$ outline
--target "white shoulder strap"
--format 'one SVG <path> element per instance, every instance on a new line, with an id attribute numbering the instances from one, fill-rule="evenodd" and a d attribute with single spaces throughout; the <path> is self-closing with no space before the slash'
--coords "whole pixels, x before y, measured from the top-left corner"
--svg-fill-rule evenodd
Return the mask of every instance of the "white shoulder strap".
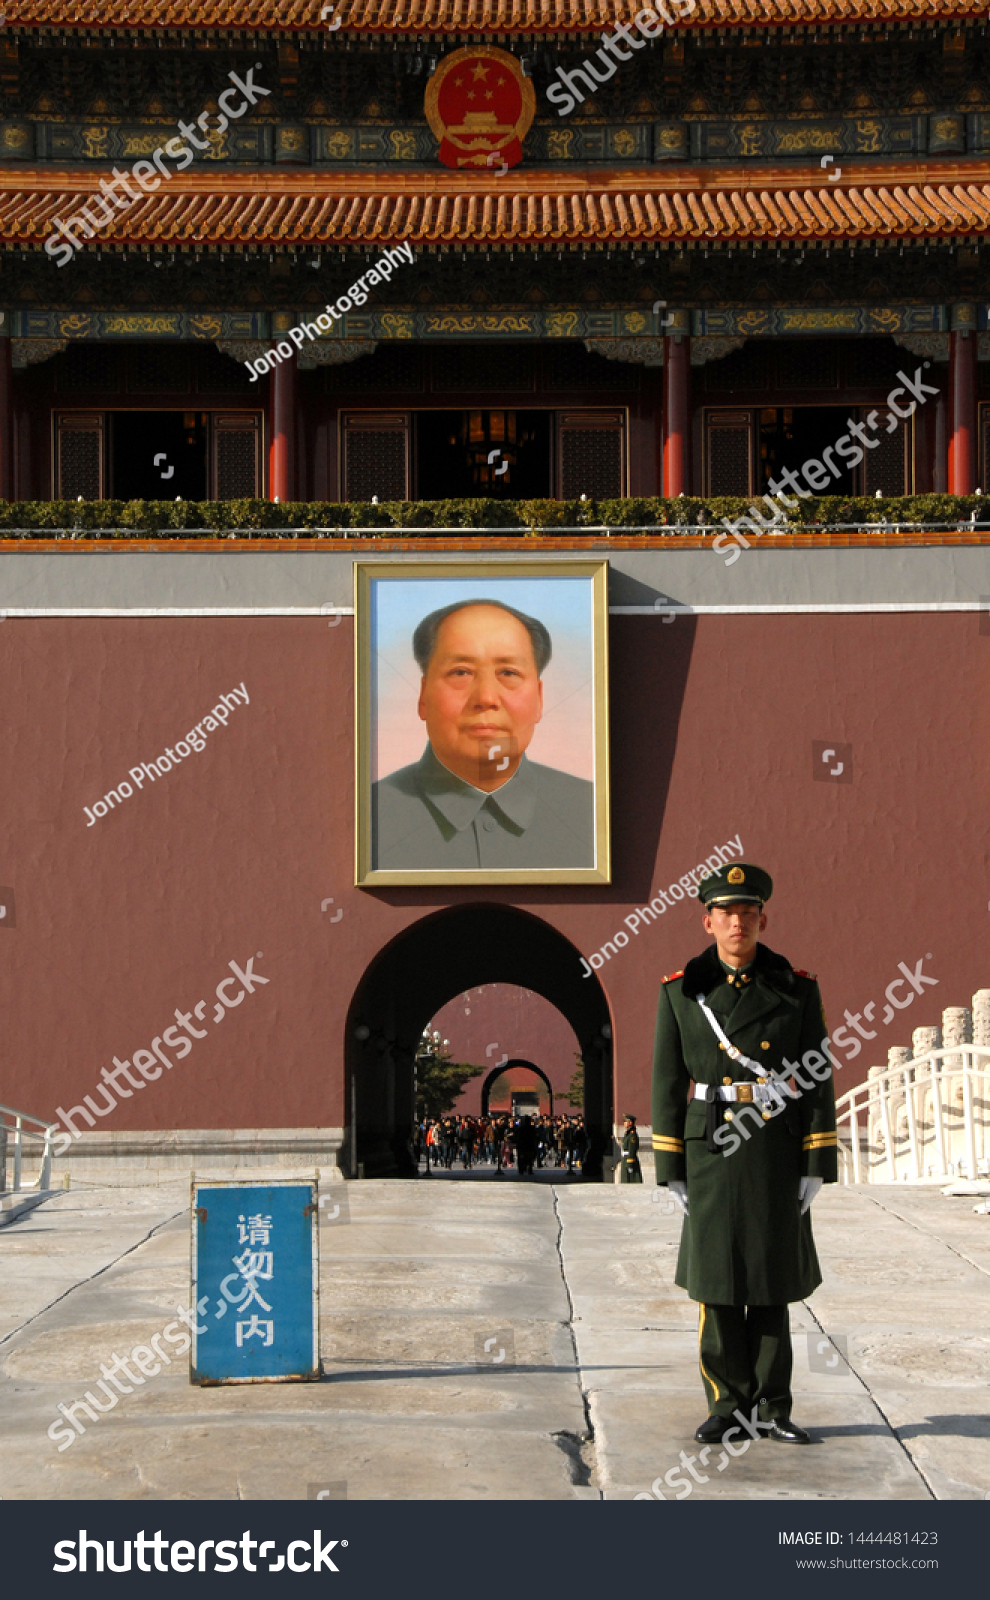
<path id="1" fill-rule="evenodd" d="M 705 996 L 697 995 L 697 1001 L 711 1028 L 731 1059 L 756 1074 L 760 1079 L 765 1081 L 769 1075 L 766 1067 L 761 1063 L 752 1061 L 731 1044 L 712 1011 L 705 1003 Z"/>

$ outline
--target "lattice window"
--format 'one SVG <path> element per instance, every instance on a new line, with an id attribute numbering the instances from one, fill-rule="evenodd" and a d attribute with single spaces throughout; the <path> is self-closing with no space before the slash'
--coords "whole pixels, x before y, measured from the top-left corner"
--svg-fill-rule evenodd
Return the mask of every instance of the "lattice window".
<path id="1" fill-rule="evenodd" d="M 643 368 L 636 364 L 612 362 L 597 354 L 592 355 L 576 342 L 569 341 L 543 348 L 542 388 L 557 392 L 597 390 L 602 391 L 622 391 L 639 390 Z"/>
<path id="2" fill-rule="evenodd" d="M 778 389 L 796 389 L 800 390 L 833 389 L 837 386 L 837 353 L 834 345 L 826 340 L 784 341 L 775 346 L 776 364 L 776 381 Z"/>
<path id="3" fill-rule="evenodd" d="M 194 367 L 197 392 L 202 393 L 222 393 L 241 390 L 248 391 L 251 385 L 247 370 L 243 363 L 218 350 L 214 344 L 204 344 L 194 348 Z"/>
<path id="4" fill-rule="evenodd" d="M 75 500 L 80 496 L 85 500 L 104 499 L 105 418 L 103 413 L 67 413 L 56 415 L 56 499 Z"/>
<path id="5" fill-rule="evenodd" d="M 129 346 L 127 353 L 127 392 L 132 393 L 185 395 L 189 385 L 188 351 L 184 346 L 177 344 L 165 344 L 160 346 L 146 345 Z"/>
<path id="6" fill-rule="evenodd" d="M 409 499 L 409 417 L 407 413 L 358 413 L 343 416 L 344 500 L 369 502 L 376 494 L 380 501 Z"/>
<path id="7" fill-rule="evenodd" d="M 240 414 L 216 414 L 213 418 L 213 492 L 216 499 L 258 498 L 261 492 L 261 413 Z"/>
<path id="8" fill-rule="evenodd" d="M 704 367 L 704 381 L 707 392 L 730 394 L 741 391 L 764 391 L 770 388 L 771 348 L 769 343 L 762 341 L 748 342 L 745 347 L 721 359 L 707 362 Z"/>
<path id="9" fill-rule="evenodd" d="M 706 493 L 713 496 L 747 496 L 752 493 L 753 423 L 750 411 L 726 412 L 709 412 L 706 418 Z"/>
<path id="10" fill-rule="evenodd" d="M 368 392 L 393 393 L 420 392 L 424 387 L 424 352 L 420 345 L 382 344 L 375 353 L 352 362 L 324 367 L 324 384 L 327 394 Z"/>
<path id="11" fill-rule="evenodd" d="M 979 432 L 980 446 L 979 469 L 980 476 L 978 486 L 982 488 L 984 493 L 988 492 L 987 486 L 990 481 L 990 405 L 983 404 L 979 409 Z"/>
<path id="12" fill-rule="evenodd" d="M 842 342 L 841 353 L 842 372 L 845 386 L 851 388 L 881 388 L 886 392 L 895 381 L 897 369 L 911 354 L 894 345 L 890 338 L 865 338 L 856 341 Z"/>
<path id="13" fill-rule="evenodd" d="M 484 391 L 490 393 L 528 391 L 535 388 L 535 352 L 530 348 L 513 345 L 487 344 L 483 345 L 441 345 L 434 348 L 432 354 L 432 390 L 439 393 Z"/>
<path id="14" fill-rule="evenodd" d="M 80 343 L 72 345 L 56 359 L 55 386 L 59 392 L 86 392 L 115 393 L 119 391 L 121 349 L 112 345 Z"/>
<path id="15" fill-rule="evenodd" d="M 877 418 L 879 443 L 876 448 L 866 450 L 862 468 L 865 495 L 874 495 L 878 488 L 884 497 L 901 496 L 910 492 L 910 456 L 912 425 L 909 420 L 900 425 L 889 435 L 885 431 L 886 412 L 882 411 Z M 869 413 L 864 407 L 859 414 L 865 420 Z"/>
<path id="16" fill-rule="evenodd" d="M 557 424 L 558 452 L 558 495 L 564 499 L 578 499 L 583 492 L 590 499 L 619 498 L 625 491 L 625 418 L 622 412 L 575 412 L 558 414 Z"/>

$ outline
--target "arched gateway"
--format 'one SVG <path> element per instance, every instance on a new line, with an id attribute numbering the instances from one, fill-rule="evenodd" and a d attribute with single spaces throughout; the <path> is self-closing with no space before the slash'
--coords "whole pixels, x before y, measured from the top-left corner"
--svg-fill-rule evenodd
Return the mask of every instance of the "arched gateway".
<path id="1" fill-rule="evenodd" d="M 549 1098 L 549 1114 L 553 1116 L 554 1106 L 554 1094 L 550 1078 L 544 1070 L 532 1062 L 521 1058 L 513 1058 L 492 1069 L 485 1078 L 481 1090 L 481 1114 L 484 1118 L 489 1114 L 491 1094 L 499 1078 L 515 1069 L 523 1069 L 535 1075 L 545 1085 Z"/>
<path id="2" fill-rule="evenodd" d="M 355 992 L 347 1022 L 345 1058 L 350 1092 L 349 1119 L 352 1129 L 351 1165 L 363 1164 L 366 1176 L 411 1176 L 414 1170 L 408 1144 L 414 1109 L 413 1064 L 416 1047 L 427 1021 L 456 994 L 488 982 L 512 984 L 538 992 L 564 1015 L 578 1039 L 585 1070 L 585 1118 L 591 1142 L 585 1173 L 597 1177 L 613 1121 L 611 1023 L 607 1001 L 597 977 L 584 977 L 578 950 L 556 929 L 531 913 L 503 905 L 479 904 L 444 910 L 425 917 L 402 932 L 374 958 Z"/>

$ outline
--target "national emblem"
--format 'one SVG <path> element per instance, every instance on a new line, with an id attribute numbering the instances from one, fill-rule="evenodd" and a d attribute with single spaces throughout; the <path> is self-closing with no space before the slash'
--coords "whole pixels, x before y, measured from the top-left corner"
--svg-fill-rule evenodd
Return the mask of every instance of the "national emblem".
<path id="1" fill-rule="evenodd" d="M 465 46 L 444 59 L 427 86 L 424 109 L 431 129 L 440 143 L 439 160 L 452 169 L 488 167 L 490 155 L 498 154 L 509 168 L 522 160 L 522 144 L 535 116 L 536 98 L 532 81 L 523 75 L 519 61 L 508 52 L 489 46 Z"/>
<path id="2" fill-rule="evenodd" d="M 732 868 L 727 875 L 727 882 L 733 884 L 737 884 L 745 882 L 745 875 L 742 869 L 738 866 Z"/>

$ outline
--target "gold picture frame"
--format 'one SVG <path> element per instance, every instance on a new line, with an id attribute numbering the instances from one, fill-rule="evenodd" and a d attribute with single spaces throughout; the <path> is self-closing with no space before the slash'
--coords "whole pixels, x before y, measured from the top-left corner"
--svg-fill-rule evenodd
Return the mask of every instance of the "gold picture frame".
<path id="1" fill-rule="evenodd" d="M 355 883 L 358 887 L 439 885 L 606 884 L 611 882 L 608 720 L 608 563 L 604 560 L 508 560 L 355 561 Z M 480 603 L 490 611 L 510 612 L 511 621 L 479 618 L 478 670 L 438 650 L 466 639 L 468 662 L 475 656 L 470 632 L 439 633 L 447 618 Z M 488 659 L 493 660 L 495 711 L 451 711 L 449 682 L 479 685 Z M 514 670 L 498 641 L 507 638 L 526 660 L 517 676 L 523 700 L 502 693 Z M 420 664 L 413 657 L 413 635 L 421 623 L 434 629 L 427 648 L 420 640 Z M 495 720 L 477 733 L 468 716 L 489 715 Z M 509 778 L 495 785 L 493 774 L 511 762 Z M 544 699 L 544 673 L 557 666 Z M 562 759 L 541 762 L 541 749 Z M 445 675 L 438 663 L 449 658 L 454 663 Z M 553 629 L 557 629 L 558 657 L 553 656 Z"/>

